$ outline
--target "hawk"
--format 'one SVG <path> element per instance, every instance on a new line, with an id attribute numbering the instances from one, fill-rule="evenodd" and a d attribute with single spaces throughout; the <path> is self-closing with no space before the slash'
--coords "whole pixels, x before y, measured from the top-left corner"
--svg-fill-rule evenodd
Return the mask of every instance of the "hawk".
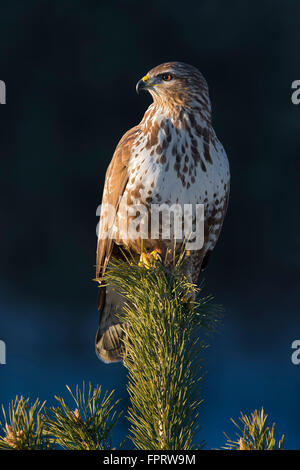
<path id="1" fill-rule="evenodd" d="M 183 268 L 192 281 L 196 283 L 201 270 L 206 265 L 209 255 L 215 246 L 221 230 L 228 203 L 230 179 L 229 164 L 224 148 L 218 139 L 211 124 L 211 107 L 207 83 L 202 74 L 193 66 L 180 62 L 167 62 L 152 69 L 137 83 L 136 91 L 147 90 L 154 100 L 145 113 L 140 123 L 125 133 L 118 144 L 106 173 L 98 233 L 96 276 L 100 280 L 108 266 L 111 256 L 121 256 L 122 248 L 128 248 L 138 257 L 148 253 L 156 253 L 163 258 L 175 242 L 176 248 L 181 245 L 175 238 L 173 229 L 168 238 L 153 238 L 149 228 L 149 218 L 153 217 L 153 207 L 164 204 L 168 205 L 202 204 L 204 208 L 204 231 L 203 244 L 200 248 L 186 251 Z M 110 286 L 103 287 L 100 283 L 99 304 L 99 325 L 96 337 L 96 352 L 99 358 L 108 363 L 122 360 L 122 329 L 116 314 L 122 312 L 123 298 Z M 129 220 L 139 220 L 136 229 L 140 236 L 126 236 L 124 227 Z M 139 214 L 131 215 L 123 209 L 136 206 L 146 208 L 144 223 Z"/>

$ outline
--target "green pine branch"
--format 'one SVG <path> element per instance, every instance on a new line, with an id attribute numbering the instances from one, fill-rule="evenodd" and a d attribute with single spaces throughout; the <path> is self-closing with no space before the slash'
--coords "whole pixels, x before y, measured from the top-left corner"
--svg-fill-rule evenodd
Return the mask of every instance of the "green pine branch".
<path id="1" fill-rule="evenodd" d="M 43 411 L 45 403 L 41 403 L 38 399 L 33 403 L 30 402 L 29 398 L 25 399 L 21 396 L 19 399 L 18 395 L 9 405 L 7 413 L 3 405 L 2 406 L 2 411 L 4 422 L 0 422 L 1 435 L 0 436 L 0 450 L 43 450 L 50 449 L 52 445 L 50 440 L 46 434 L 45 429 L 45 423 Z"/>
<path id="2" fill-rule="evenodd" d="M 59 407 L 50 407 L 46 422 L 48 434 L 54 437 L 56 444 L 64 449 L 73 450 L 106 450 L 111 449 L 111 432 L 120 417 L 121 413 L 117 414 L 116 407 L 120 400 L 114 401 L 114 390 L 110 393 L 105 393 L 103 398 L 101 398 L 101 387 L 97 386 L 93 389 L 90 383 L 87 393 L 84 382 L 81 390 L 77 385 L 75 395 L 67 385 L 67 388 L 74 400 L 74 408 L 72 409 L 66 404 L 63 398 L 55 396 L 55 398 L 59 403 Z"/>
<path id="3" fill-rule="evenodd" d="M 201 353 L 207 347 L 199 338 L 199 329 L 213 329 L 217 320 L 219 309 L 211 303 L 211 298 L 199 298 L 194 301 L 187 301 L 192 292 L 200 293 L 200 289 L 191 283 L 182 273 L 181 266 L 182 260 L 174 264 L 171 270 L 158 261 L 149 266 L 140 266 L 134 262 L 126 262 L 113 260 L 104 280 L 119 290 L 126 299 L 125 313 L 121 318 L 125 335 L 124 341 L 126 352 L 124 358 L 124 364 L 129 373 L 128 389 L 131 403 L 128 413 L 128 418 L 131 424 L 130 437 L 137 449 L 191 449 L 198 430 L 199 407 L 201 403 L 200 385 L 203 375 Z"/>
<path id="4" fill-rule="evenodd" d="M 31 406 L 29 398 L 25 399 L 16 397 L 14 401 L 10 403 L 8 413 L 2 408 L 4 421 L 1 425 L 0 449 L 29 450 L 48 450 L 59 448 L 74 450 L 111 450 L 111 438 L 112 432 L 121 414 L 116 412 L 116 408 L 120 400 L 114 400 L 114 391 L 107 393 L 101 399 L 101 387 L 97 386 L 93 389 L 90 383 L 87 392 L 84 381 L 81 389 L 77 387 L 74 395 L 68 386 L 67 387 L 74 402 L 74 407 L 70 408 L 61 397 L 55 397 L 59 404 L 57 407 L 45 408 L 45 401 L 42 405 L 38 399 Z"/>
<path id="5" fill-rule="evenodd" d="M 277 443 L 274 436 L 275 426 L 274 422 L 271 427 L 267 424 L 268 415 L 265 414 L 262 407 L 260 411 L 256 410 L 249 416 L 242 413 L 239 419 L 240 424 L 236 423 L 232 418 L 231 421 L 238 430 L 236 434 L 237 439 L 235 440 L 231 439 L 225 434 L 227 441 L 225 448 L 232 450 L 282 450 L 284 442 L 284 434 Z"/>
<path id="6" fill-rule="evenodd" d="M 137 449 L 156 450 L 188 450 L 202 447 L 195 444 L 199 428 L 199 412 L 202 401 L 201 392 L 201 382 L 204 376 L 202 354 L 207 345 L 199 339 L 199 333 L 214 330 L 219 319 L 220 308 L 214 305 L 210 297 L 201 297 L 201 289 L 192 284 L 182 273 L 182 258 L 170 268 L 158 261 L 140 266 L 133 260 L 111 262 L 104 279 L 121 292 L 127 301 L 121 318 L 124 332 L 124 364 L 128 371 L 128 388 L 130 403 L 127 416 L 130 423 L 129 436 Z M 63 397 L 55 397 L 59 405 L 48 408 L 37 399 L 33 404 L 28 398 L 18 397 L 10 403 L 7 410 L 2 406 L 3 421 L 0 425 L 0 449 L 37 450 L 59 448 L 77 450 L 103 450 L 112 448 L 112 432 L 121 416 L 117 411 L 118 400 L 114 399 L 114 392 L 102 394 L 100 386 L 86 388 L 84 382 L 81 388 L 77 386 L 74 394 L 67 386 L 73 402 L 72 406 L 67 405 Z M 274 437 L 275 425 L 269 426 L 262 408 L 249 416 L 242 414 L 238 424 L 232 420 L 238 431 L 235 439 L 227 438 L 226 449 L 254 450 L 283 449 L 284 436 L 277 442 Z"/>

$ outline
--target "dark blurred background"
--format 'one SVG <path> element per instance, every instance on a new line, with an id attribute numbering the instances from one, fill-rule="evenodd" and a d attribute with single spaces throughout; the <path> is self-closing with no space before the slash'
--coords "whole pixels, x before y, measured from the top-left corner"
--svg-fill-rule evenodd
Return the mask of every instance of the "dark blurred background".
<path id="1" fill-rule="evenodd" d="M 276 423 L 278 433 L 286 433 L 286 448 L 300 449 L 299 420 L 300 367 L 291 363 L 291 342 L 300 338 L 299 317 L 299 276 L 300 268 L 298 207 L 300 158 L 300 108 L 291 103 L 291 82 L 300 78 L 299 40 L 300 3 L 292 1 L 225 1 L 218 0 L 125 2 L 75 1 L 10 1 L 0 2 L 0 77 L 7 85 L 7 104 L 0 107 L 1 189 L 0 338 L 7 343 L 7 364 L 0 366 L 0 402 L 6 403 L 18 394 L 46 399 L 52 405 L 54 394 L 65 394 L 65 384 L 74 385 L 84 380 L 102 384 L 105 389 L 115 388 L 127 408 L 126 372 L 121 364 L 104 365 L 94 355 L 94 339 L 98 316 L 96 308 L 97 286 L 93 283 L 96 245 L 96 207 L 100 203 L 105 172 L 118 140 L 126 130 L 139 122 L 151 98 L 135 94 L 135 83 L 152 67 L 165 61 L 180 60 L 198 66 L 209 83 L 215 129 L 227 152 L 231 164 L 232 186 L 228 213 L 221 236 L 205 275 L 205 291 L 214 295 L 225 308 L 225 317 L 205 356 L 207 375 L 202 386 L 204 401 L 200 418 L 202 430 L 198 438 L 207 440 L 207 448 L 221 447 L 225 441 L 224 433 L 235 435 L 229 418 L 262 406 Z M 116 443 L 127 434 L 127 424 L 124 417 L 115 435 Z"/>

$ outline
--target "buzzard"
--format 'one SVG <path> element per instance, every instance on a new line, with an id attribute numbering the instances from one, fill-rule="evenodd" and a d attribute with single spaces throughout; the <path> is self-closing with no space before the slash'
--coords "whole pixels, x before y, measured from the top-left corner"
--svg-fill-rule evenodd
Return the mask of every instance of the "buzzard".
<path id="1" fill-rule="evenodd" d="M 222 145 L 216 136 L 211 123 L 211 107 L 207 83 L 196 67 L 180 62 L 168 62 L 151 69 L 137 84 L 136 91 L 145 90 L 151 94 L 153 100 L 140 123 L 125 133 L 118 144 L 106 174 L 98 233 L 96 276 L 100 280 L 108 265 L 111 256 L 121 256 L 124 247 L 145 261 L 149 258 L 149 254 L 166 259 L 169 247 L 180 247 L 182 242 L 178 242 L 172 230 L 167 238 L 161 236 L 154 238 L 149 228 L 149 221 L 153 215 L 153 208 L 163 204 L 168 207 L 173 204 L 186 205 L 202 204 L 204 208 L 204 223 L 203 244 L 197 249 L 186 250 L 183 266 L 184 271 L 195 283 L 218 239 L 228 204 L 230 178 L 229 166 L 226 154 Z M 122 360 L 122 329 L 116 315 L 122 311 L 122 297 L 110 286 L 103 287 L 100 283 L 99 304 L 99 325 L 96 337 L 96 351 L 99 358 L 108 363 Z M 130 236 L 124 229 L 130 220 L 140 222 L 135 225 L 137 234 Z M 134 207 L 146 208 L 143 219 L 138 211 L 133 215 L 127 210 Z"/>

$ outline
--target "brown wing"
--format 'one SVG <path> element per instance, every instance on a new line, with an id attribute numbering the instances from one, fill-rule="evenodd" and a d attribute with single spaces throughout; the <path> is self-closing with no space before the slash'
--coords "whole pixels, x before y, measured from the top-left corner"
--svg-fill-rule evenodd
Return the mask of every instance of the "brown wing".
<path id="1" fill-rule="evenodd" d="M 102 200 L 102 204 L 108 204 L 114 207 L 116 216 L 120 201 L 126 187 L 128 180 L 128 163 L 130 158 L 132 146 L 136 138 L 141 131 L 140 126 L 135 126 L 124 134 L 117 146 L 110 164 L 106 173 L 104 188 Z M 103 237 L 103 233 L 107 233 L 108 228 L 107 217 L 102 220 L 100 215 L 97 251 L 96 274 L 97 279 L 103 275 L 112 252 L 114 242 L 112 238 L 108 237 Z"/>

